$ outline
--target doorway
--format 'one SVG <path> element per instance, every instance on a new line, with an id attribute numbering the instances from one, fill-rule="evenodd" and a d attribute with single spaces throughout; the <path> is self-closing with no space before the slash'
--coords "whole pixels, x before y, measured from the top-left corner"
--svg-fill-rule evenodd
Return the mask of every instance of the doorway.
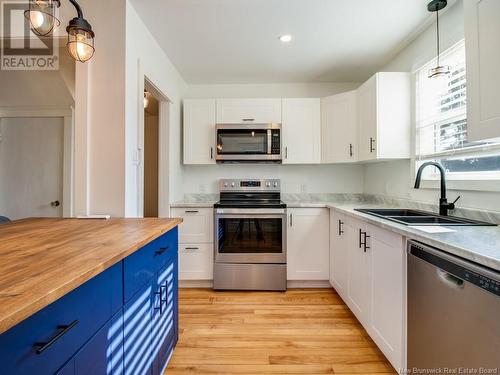
<path id="1" fill-rule="evenodd" d="M 143 217 L 158 217 L 159 199 L 159 101 L 154 95 L 153 91 L 146 81 L 144 93 L 144 178 Z"/>

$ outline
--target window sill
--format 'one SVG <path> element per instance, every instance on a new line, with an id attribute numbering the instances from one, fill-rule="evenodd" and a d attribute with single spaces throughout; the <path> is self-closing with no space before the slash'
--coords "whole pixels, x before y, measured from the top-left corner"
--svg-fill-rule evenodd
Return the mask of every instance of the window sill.
<path id="1" fill-rule="evenodd" d="M 469 180 L 447 179 L 446 183 L 448 190 L 472 191 L 495 192 L 500 192 L 500 180 L 497 179 Z M 440 180 L 436 179 L 423 179 L 421 183 L 421 188 L 426 189 L 440 189 Z"/>

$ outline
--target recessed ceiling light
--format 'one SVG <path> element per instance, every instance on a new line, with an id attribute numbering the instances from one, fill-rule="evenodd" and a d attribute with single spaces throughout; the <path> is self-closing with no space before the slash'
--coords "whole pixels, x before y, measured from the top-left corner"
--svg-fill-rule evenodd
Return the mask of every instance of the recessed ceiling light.
<path id="1" fill-rule="evenodd" d="M 284 34 L 286 35 L 281 35 L 279 38 L 281 42 L 287 43 L 291 41 L 292 40 L 292 36 L 288 34 Z"/>

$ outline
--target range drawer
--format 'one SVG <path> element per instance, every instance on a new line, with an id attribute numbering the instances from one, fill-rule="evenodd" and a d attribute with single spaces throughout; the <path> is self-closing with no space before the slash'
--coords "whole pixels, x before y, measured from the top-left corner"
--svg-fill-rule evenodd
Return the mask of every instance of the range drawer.
<path id="1" fill-rule="evenodd" d="M 214 251 L 212 242 L 208 244 L 183 244 L 179 245 L 179 280 L 213 280 L 213 275 Z"/>
<path id="2" fill-rule="evenodd" d="M 14 327 L 0 336 L 0 361 L 3 373 L 21 375 L 25 374 L 52 375 L 82 347 L 112 316 L 121 307 L 122 283 L 122 263 L 120 262 L 87 282 L 76 289 Z"/>
<path id="3" fill-rule="evenodd" d="M 169 258 L 169 252 L 176 251 L 178 239 L 178 231 L 176 227 L 143 247 L 131 255 L 124 259 L 124 303 L 128 302 L 130 298 L 153 278 L 158 270 L 166 264 Z"/>

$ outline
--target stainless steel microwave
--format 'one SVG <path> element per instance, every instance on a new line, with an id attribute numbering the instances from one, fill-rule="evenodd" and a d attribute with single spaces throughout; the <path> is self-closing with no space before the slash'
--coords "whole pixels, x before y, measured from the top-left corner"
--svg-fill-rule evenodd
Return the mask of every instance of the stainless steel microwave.
<path id="1" fill-rule="evenodd" d="M 281 146 L 281 124 L 216 124 L 216 139 L 217 143 L 216 152 L 216 161 L 220 163 L 227 162 L 271 162 L 280 163 L 282 159 Z"/>

